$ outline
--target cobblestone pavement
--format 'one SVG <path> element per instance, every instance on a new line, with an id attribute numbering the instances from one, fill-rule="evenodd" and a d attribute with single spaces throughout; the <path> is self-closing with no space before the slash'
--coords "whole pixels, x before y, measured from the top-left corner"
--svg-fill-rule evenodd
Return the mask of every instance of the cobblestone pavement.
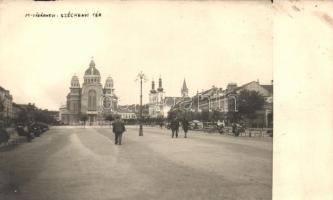
<path id="1" fill-rule="evenodd" d="M 110 128 L 55 127 L 30 143 L 24 143 L 0 152 L 0 199 L 41 200 L 99 200 L 122 199 L 163 199 L 167 200 L 176 199 L 214 199 L 218 200 L 239 199 L 271 199 L 272 191 L 272 138 L 251 138 L 226 136 L 217 134 L 210 134 L 199 132 L 189 132 L 189 138 L 183 138 L 183 133 L 177 138 L 171 138 L 170 130 L 148 127 L 144 127 L 144 137 L 138 137 L 138 127 L 128 127 L 123 139 L 123 146 L 114 145 L 114 139 Z"/>

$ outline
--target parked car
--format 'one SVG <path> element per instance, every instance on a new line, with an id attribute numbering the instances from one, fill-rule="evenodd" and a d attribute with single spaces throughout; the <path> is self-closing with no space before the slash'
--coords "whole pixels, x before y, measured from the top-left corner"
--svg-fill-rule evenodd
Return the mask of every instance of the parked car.
<path id="1" fill-rule="evenodd" d="M 19 136 L 23 136 L 26 137 L 27 141 L 30 142 L 34 137 L 32 132 L 30 132 L 27 126 L 19 125 L 16 128 L 16 130 Z"/>
<path id="2" fill-rule="evenodd" d="M 38 125 L 40 129 L 44 132 L 48 130 L 49 130 L 49 125 L 45 123 L 41 122 L 37 122 L 36 125 L 37 123 L 37 127 Z"/>
<path id="3" fill-rule="evenodd" d="M 48 130 L 49 130 L 49 126 L 47 124 L 40 122 L 34 122 L 30 124 L 29 127 L 29 131 L 31 134 L 32 132 L 34 136 L 37 137 L 38 137 L 43 133 Z"/>
<path id="4" fill-rule="evenodd" d="M 203 122 L 197 120 L 193 120 L 189 122 L 189 129 L 193 130 L 198 129 L 202 129 L 203 127 Z"/>

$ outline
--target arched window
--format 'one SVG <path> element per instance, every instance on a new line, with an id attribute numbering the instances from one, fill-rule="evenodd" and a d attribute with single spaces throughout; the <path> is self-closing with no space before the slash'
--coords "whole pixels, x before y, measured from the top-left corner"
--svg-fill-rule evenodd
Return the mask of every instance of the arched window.
<path id="1" fill-rule="evenodd" d="M 88 110 L 91 111 L 96 111 L 96 105 L 97 107 L 96 102 L 97 102 L 96 91 L 94 90 L 90 90 L 88 93 Z"/>

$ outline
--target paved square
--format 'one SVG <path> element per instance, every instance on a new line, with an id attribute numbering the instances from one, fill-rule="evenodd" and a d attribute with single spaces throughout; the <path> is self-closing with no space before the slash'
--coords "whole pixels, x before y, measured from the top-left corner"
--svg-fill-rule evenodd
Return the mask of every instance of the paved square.
<path id="1" fill-rule="evenodd" d="M 218 200 L 235 199 L 271 199 L 272 191 L 272 138 L 249 138 L 228 136 L 191 131 L 189 133 L 189 138 L 183 138 L 183 131 L 178 138 L 172 138 L 169 130 L 150 127 L 144 127 L 144 137 L 138 137 L 138 127 L 128 127 L 123 138 L 123 146 L 114 145 L 114 136 L 110 128 L 54 127 L 39 138 L 37 138 L 30 143 L 23 143 L 12 149 L 0 152 L 0 199 L 49 200 L 72 200 L 147 199 L 201 199 L 214 199 Z"/>

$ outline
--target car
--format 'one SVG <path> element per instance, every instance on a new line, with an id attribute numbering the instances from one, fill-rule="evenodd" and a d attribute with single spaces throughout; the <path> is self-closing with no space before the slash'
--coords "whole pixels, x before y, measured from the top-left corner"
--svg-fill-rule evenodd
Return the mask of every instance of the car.
<path id="1" fill-rule="evenodd" d="M 29 142 L 34 138 L 33 133 L 28 130 L 28 127 L 21 124 L 19 125 L 17 125 L 16 130 L 19 136 L 23 136 L 26 137 L 27 141 Z"/>
<path id="2" fill-rule="evenodd" d="M 193 130 L 198 129 L 202 129 L 203 127 L 203 122 L 197 120 L 193 120 L 189 122 L 189 129 Z"/>

